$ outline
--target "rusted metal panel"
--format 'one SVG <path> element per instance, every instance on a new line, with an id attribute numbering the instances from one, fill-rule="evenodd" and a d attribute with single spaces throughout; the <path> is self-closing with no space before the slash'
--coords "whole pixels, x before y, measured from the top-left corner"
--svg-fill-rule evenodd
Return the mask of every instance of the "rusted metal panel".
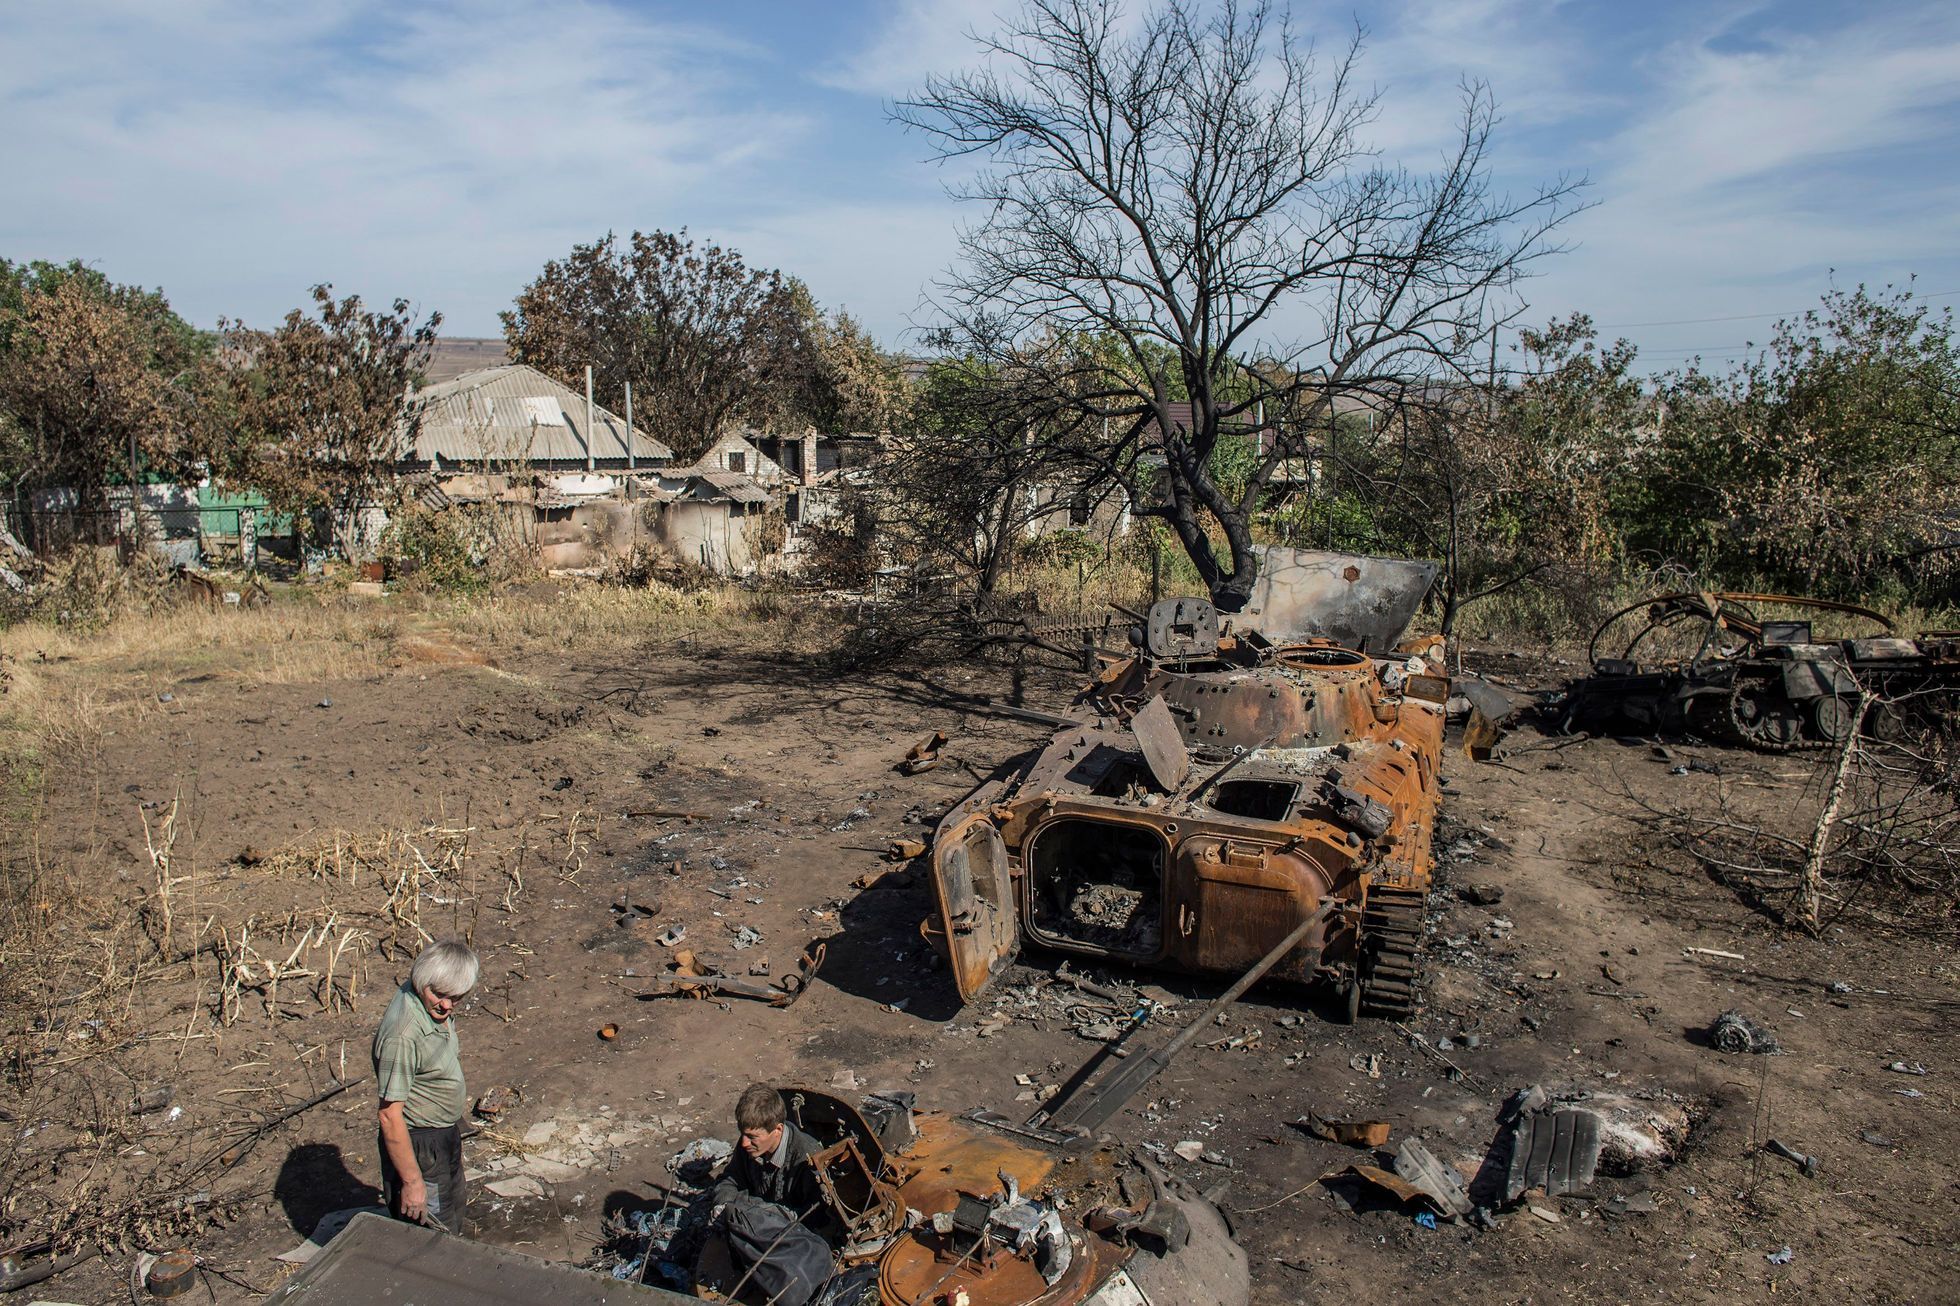
<path id="1" fill-rule="evenodd" d="M 1437 563 L 1271 546 L 1261 551 L 1256 581 L 1246 611 L 1270 640 L 1325 639 L 1379 656 L 1395 648 L 1439 570 Z"/>
<path id="2" fill-rule="evenodd" d="M 950 830 L 942 830 L 933 850 L 933 878 L 938 910 L 938 936 L 932 940 L 945 950 L 961 998 L 970 1001 L 1017 948 L 1018 935 L 1007 855 L 999 830 L 982 814 L 975 813 Z"/>
<path id="3" fill-rule="evenodd" d="M 1163 698 L 1159 696 L 1152 698 L 1130 722 L 1132 732 L 1153 776 L 1166 792 L 1176 793 L 1190 773 L 1190 757 L 1179 734 L 1177 724 Z"/>

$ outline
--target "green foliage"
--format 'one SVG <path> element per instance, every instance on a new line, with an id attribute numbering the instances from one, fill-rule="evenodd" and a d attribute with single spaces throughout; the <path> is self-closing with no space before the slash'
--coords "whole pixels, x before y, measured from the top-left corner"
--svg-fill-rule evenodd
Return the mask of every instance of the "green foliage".
<path id="1" fill-rule="evenodd" d="M 1104 559 L 1105 553 L 1102 543 L 1086 529 L 1070 527 L 1053 530 L 1023 542 L 1016 549 L 1019 560 L 1031 565 L 1050 565 L 1068 567 L 1098 563 Z"/>
<path id="2" fill-rule="evenodd" d="M 477 593 L 488 589 L 486 543 L 467 513 L 454 510 L 434 510 L 411 504 L 403 506 L 391 519 L 381 541 L 381 555 L 390 572 L 410 588 L 441 593 Z"/>
<path id="3" fill-rule="evenodd" d="M 336 300 L 329 284 L 312 287 L 313 314 L 295 308 L 274 332 L 254 331 L 234 322 L 226 325 L 227 352 L 251 363 L 226 374 L 240 435 L 228 472 L 231 478 L 263 491 L 274 509 L 308 519 L 317 513 L 331 524 L 345 556 L 355 556 L 360 510 L 375 501 L 388 477 L 411 448 L 421 415 L 405 398 L 412 381 L 426 366 L 441 318 L 434 313 L 418 326 L 406 300 L 396 299 L 388 310 L 369 310 L 357 295 Z"/>
<path id="4" fill-rule="evenodd" d="M 1624 510 L 1629 545 L 1680 560 L 1717 575 L 1756 574 L 1775 587 L 1849 597 L 1893 581 L 1928 597 L 1928 586 L 1952 586 L 1956 555 L 1951 546 L 1960 524 L 1960 363 L 1950 310 L 1935 315 L 1907 289 L 1827 293 L 1820 308 L 1777 325 L 1767 346 L 1723 375 L 1690 368 L 1665 376 L 1658 387 L 1654 449 L 1635 463 Z"/>

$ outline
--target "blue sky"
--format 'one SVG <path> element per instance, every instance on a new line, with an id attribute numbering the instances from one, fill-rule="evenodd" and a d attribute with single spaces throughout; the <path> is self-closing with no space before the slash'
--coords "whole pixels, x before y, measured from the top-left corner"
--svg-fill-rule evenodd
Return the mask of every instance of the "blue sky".
<path id="1" fill-rule="evenodd" d="M 496 335 L 496 314 L 545 261 L 609 230 L 685 227 L 804 278 L 826 305 L 848 307 L 888 344 L 904 346 L 929 281 L 954 257 L 957 213 L 922 142 L 888 120 L 889 100 L 970 58 L 966 30 L 991 27 L 997 0 L 725 0 L 717 5 L 588 0 L 554 4 L 77 0 L 0 6 L 0 257 L 90 260 L 114 279 L 161 286 L 184 315 L 207 326 L 223 315 L 269 325 L 320 279 L 378 301 L 400 295 L 445 314 L 447 334 Z M 1520 190 L 1563 171 L 1587 174 L 1594 206 L 1567 229 L 1573 246 L 1527 286 L 1531 320 L 1581 308 L 1664 367 L 1697 350 L 1721 359 L 1836 283 L 1918 280 L 1939 306 L 1960 302 L 1960 3 L 1556 3 L 1551 0 L 1386 1 L 1353 6 L 1294 5 L 1297 26 L 1338 42 L 1358 19 L 1370 33 L 1362 71 L 1383 97 L 1373 137 L 1385 156 L 1422 166 L 1441 150 L 1462 77 L 1488 80 L 1500 105 L 1499 176 Z"/>

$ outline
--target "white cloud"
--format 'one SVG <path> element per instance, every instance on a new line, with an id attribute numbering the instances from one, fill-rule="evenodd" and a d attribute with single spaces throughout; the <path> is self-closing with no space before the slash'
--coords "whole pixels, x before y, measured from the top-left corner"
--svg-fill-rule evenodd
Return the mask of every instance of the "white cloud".
<path id="1" fill-rule="evenodd" d="M 1541 299 L 1591 311 L 1604 322 L 1667 322 L 1756 311 L 1787 313 L 1815 302 L 1833 268 L 1840 284 L 1959 274 L 1952 121 L 1960 100 L 1960 23 L 1945 10 L 1858 12 L 1834 30 L 1752 32 L 1747 40 L 1725 40 L 1727 25 L 1717 22 L 1655 52 L 1644 97 L 1623 127 L 1599 145 L 1597 208 L 1573 227 L 1582 248 L 1557 264 L 1540 288 Z M 1691 324 L 1631 331 L 1659 363 L 1696 347 L 1718 357 L 1768 333 L 1769 321 Z"/>
<path id="2" fill-rule="evenodd" d="M 594 4 L 557 7 L 547 13 L 516 3 L 408 8 L 357 5 L 290 7 L 212 0 L 192 6 L 11 7 L 0 20 L 1 167 L 35 197 L 0 216 L 9 257 L 98 258 L 112 277 L 162 284 L 194 320 L 232 313 L 262 322 L 301 300 L 307 282 L 324 279 L 376 299 L 402 294 L 445 310 L 463 331 L 493 330 L 494 313 L 545 260 L 603 232 L 605 214 L 624 226 L 684 225 L 702 197 L 740 185 L 747 167 L 795 145 L 809 129 L 798 114 L 730 102 L 720 70 L 744 52 L 724 38 Z"/>
<path id="3" fill-rule="evenodd" d="M 830 87 L 896 99 L 919 89 L 929 75 L 952 73 L 972 63 L 978 50 L 973 35 L 988 36 L 998 28 L 998 14 L 1017 10 L 1019 0 L 893 0 L 882 30 L 843 62 L 817 73 L 819 82 Z"/>

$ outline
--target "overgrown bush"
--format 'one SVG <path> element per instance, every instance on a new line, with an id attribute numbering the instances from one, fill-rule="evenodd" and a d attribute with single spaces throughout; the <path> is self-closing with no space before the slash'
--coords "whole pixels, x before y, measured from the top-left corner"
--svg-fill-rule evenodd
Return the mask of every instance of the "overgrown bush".
<path id="1" fill-rule="evenodd" d="M 483 592 L 493 580 L 507 578 L 508 567 L 492 566 L 505 554 L 494 514 L 462 508 L 431 509 L 415 503 L 404 507 L 392 516 L 379 544 L 381 559 L 390 577 L 398 580 L 404 588 L 429 592 L 466 594 Z"/>

